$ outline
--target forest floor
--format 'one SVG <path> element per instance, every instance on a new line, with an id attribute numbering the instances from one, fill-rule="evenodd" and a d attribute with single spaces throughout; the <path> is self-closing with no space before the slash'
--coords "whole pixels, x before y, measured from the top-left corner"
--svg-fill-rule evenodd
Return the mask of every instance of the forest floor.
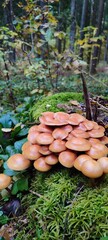
<path id="1" fill-rule="evenodd" d="M 46 226 L 43 225 L 41 231 L 38 225 L 37 228 L 37 233 L 38 237 L 34 237 L 36 232 L 30 229 L 32 227 L 30 224 L 30 212 L 28 217 L 24 212 L 21 216 L 17 216 L 16 212 L 16 208 L 20 209 L 21 208 L 23 213 L 23 211 L 25 211 L 26 201 L 28 205 L 30 200 L 31 207 L 33 205 L 34 207 L 34 201 L 39 201 L 37 200 L 39 197 L 41 202 L 43 197 L 43 196 L 48 197 L 46 189 L 46 187 L 50 188 L 49 187 L 48 178 L 49 176 L 49 180 L 53 178 L 55 171 L 57 172 L 55 175 L 55 180 L 56 184 L 60 184 L 59 183 L 57 178 L 59 173 L 59 177 L 63 178 L 63 174 L 61 169 L 60 167 L 60 172 L 56 169 L 52 173 L 47 176 L 41 177 L 38 173 L 37 175 L 37 179 L 34 180 L 38 183 L 39 179 L 41 179 L 41 185 L 44 178 L 48 185 L 41 188 L 43 189 L 39 189 L 40 185 L 37 188 L 38 190 L 33 190 L 34 185 L 32 180 L 32 184 L 29 191 L 21 195 L 21 202 L 15 202 L 16 205 L 13 204 L 13 201 L 16 201 L 19 197 L 20 199 L 20 193 L 17 197 L 12 197 L 8 202 L 11 206 L 9 212 L 7 213 L 5 212 L 9 219 L 5 225 L 4 223 L 0 230 L 0 240 L 29 240 L 31 236 L 35 238 L 31 239 L 38 240 L 50 240 L 54 239 L 50 236 L 48 239 L 47 232 L 46 236 L 42 233 L 40 232 L 46 230 Z M 103 97 L 102 95 L 100 96 L 94 94 L 90 94 L 90 100 L 92 109 L 93 119 L 101 125 L 105 127 L 105 133 L 107 137 L 108 135 L 108 100 L 107 96 Z M 79 112 L 81 111 L 85 113 L 86 109 L 85 110 L 85 105 L 86 104 L 75 101 L 71 101 L 71 105 L 66 103 L 67 104 L 58 103 L 58 107 L 63 108 L 65 112 L 71 113 L 74 112 Z M 85 190 L 87 184 L 87 189 L 90 187 L 88 182 L 86 184 L 86 180 L 81 177 L 83 176 L 79 176 L 80 180 L 79 185 L 80 183 L 80 187 L 78 187 L 78 180 L 75 172 L 75 176 L 77 184 L 75 182 L 75 187 L 77 190 L 78 194 L 82 193 L 82 187 L 84 183 L 84 188 Z M 59 234 L 53 238 L 56 240 L 58 240 L 58 235 L 60 240 L 71 239 L 77 240 L 77 237 L 76 239 L 72 238 L 71 234 L 67 235 L 67 230 L 65 230 L 64 237 L 60 238 Z M 66 182 L 68 177 L 70 181 L 72 173 L 68 172 L 69 173 L 65 172 L 66 176 L 64 180 Z M 89 237 L 85 234 L 83 239 L 85 240 L 90 239 L 90 240 L 95 238 L 91 237 Z M 20 237 L 17 238 L 18 230 L 18 228 L 20 232 L 20 228 L 21 228 L 22 234 L 22 239 L 20 234 L 19 233 Z M 70 198 L 68 194 L 67 200 L 60 200 L 60 205 L 64 201 L 70 201 Z M 8 208 L 7 202 L 2 202 L 4 207 Z M 99 187 L 99 191 L 103 189 L 101 183 L 101 187 Z M 34 171 L 33 173 L 33 177 L 36 178 Z M 69 190 L 69 194 L 71 194 L 72 189 Z M 100 239 L 101 235 L 101 233 L 99 237 L 95 239 Z M 108 230 L 107 229 L 105 234 L 108 234 Z M 41 92 L 40 90 L 39 97 L 40 99 Z M 15 211 L 13 212 L 12 208 L 15 208 Z M 3 112 L 1 108 L 1 115 L 2 113 Z M 105 186 L 105 180 L 104 182 L 104 188 Z M 26 195 L 24 194 L 27 194 L 27 199 L 26 199 Z M 28 229 L 27 227 L 27 223 L 29 227 Z M 60 209 L 58 208 L 57 212 Z M 60 226 L 61 228 L 64 226 Z M 24 230 L 23 232 L 23 228 L 24 226 Z M 2 107 L 4 108 L 3 104 Z M 65 188 L 64 193 L 66 190 Z M 61 213 L 59 214 L 62 214 L 62 210 Z M 38 221 L 42 221 L 42 218 L 41 220 Z M 54 207 L 56 207 L 55 204 Z M 34 214 L 33 211 L 32 214 Z M 44 220 L 47 221 L 47 219 Z M 42 223 L 39 224 L 42 225 Z M 65 171 L 64 169 L 63 172 Z M 44 194 L 45 191 L 45 196 Z M 45 214 L 44 217 L 45 219 Z M 49 218 L 51 217 L 50 215 Z"/>

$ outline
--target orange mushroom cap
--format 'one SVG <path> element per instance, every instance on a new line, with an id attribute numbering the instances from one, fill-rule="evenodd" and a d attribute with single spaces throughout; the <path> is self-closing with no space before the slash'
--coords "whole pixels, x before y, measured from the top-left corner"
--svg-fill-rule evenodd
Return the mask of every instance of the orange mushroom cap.
<path id="1" fill-rule="evenodd" d="M 30 165 L 30 161 L 27 159 L 21 154 L 15 154 L 11 156 L 7 161 L 7 166 L 11 169 L 17 171 L 19 171 L 27 169 Z"/>
<path id="2" fill-rule="evenodd" d="M 69 118 L 68 123 L 74 125 L 78 125 L 79 123 L 84 121 L 85 119 L 86 118 L 81 115 L 77 113 L 72 113 L 74 114 L 70 114 Z"/>
<path id="3" fill-rule="evenodd" d="M 50 165 L 54 165 L 58 163 L 58 156 L 55 155 L 55 154 L 51 154 L 45 157 L 45 162 Z"/>
<path id="4" fill-rule="evenodd" d="M 61 127 L 61 129 L 62 129 L 69 133 L 70 132 L 74 129 L 73 128 L 71 125 L 67 124 L 67 125 Z"/>
<path id="5" fill-rule="evenodd" d="M 37 137 L 37 143 L 41 145 L 48 145 L 52 143 L 54 139 L 51 133 L 39 133 L 39 135 Z"/>
<path id="6" fill-rule="evenodd" d="M 70 141 L 69 139 L 66 143 L 66 147 L 73 150 L 78 151 L 86 151 L 90 149 L 91 145 L 89 141 L 83 138 L 80 138 L 72 137 Z"/>
<path id="7" fill-rule="evenodd" d="M 59 162 L 64 166 L 68 168 L 69 168 L 73 167 L 75 160 L 77 157 L 76 153 L 73 152 L 69 150 L 68 150 L 61 152 L 59 155 Z"/>
<path id="8" fill-rule="evenodd" d="M 74 162 L 74 166 L 77 170 L 81 171 L 81 167 L 84 162 L 88 160 L 92 160 L 92 158 L 86 154 L 82 154 L 80 155 L 76 158 Z"/>
<path id="9" fill-rule="evenodd" d="M 77 138 L 81 137 L 82 138 L 89 138 L 89 136 L 88 132 L 84 131 L 80 129 L 76 129 L 71 132 L 73 136 L 77 137 Z"/>
<path id="10" fill-rule="evenodd" d="M 56 139 L 64 139 L 68 136 L 68 132 L 62 128 L 55 128 L 53 132 L 52 133 L 53 138 Z"/>
<path id="11" fill-rule="evenodd" d="M 46 120 L 47 121 L 52 121 L 54 118 L 54 112 L 43 112 L 42 115 Z"/>
<path id="12" fill-rule="evenodd" d="M 37 137 L 39 134 L 39 132 L 37 131 L 32 131 L 28 134 L 28 138 L 27 136 L 29 142 L 32 144 L 36 144 L 37 142 Z"/>
<path id="13" fill-rule="evenodd" d="M 104 136 L 104 131 L 100 129 L 96 129 L 94 130 L 88 131 L 90 137 L 95 138 L 99 138 Z"/>
<path id="14" fill-rule="evenodd" d="M 86 119 L 83 121 L 83 124 L 86 128 L 88 130 L 92 130 L 94 126 L 94 122 Z"/>
<path id="15" fill-rule="evenodd" d="M 66 142 L 60 139 L 58 139 L 54 140 L 49 146 L 49 150 L 52 152 L 56 152 L 55 153 L 57 152 L 58 153 L 63 151 L 67 149 L 66 148 L 65 144 Z"/>
<path id="16" fill-rule="evenodd" d="M 41 146 L 40 147 L 39 152 L 43 155 L 47 155 L 51 154 L 51 150 L 50 152 L 49 147 L 48 145 L 43 146 L 45 145 Z"/>
<path id="17" fill-rule="evenodd" d="M 98 162 L 94 160 L 87 160 L 86 162 L 85 160 L 81 167 L 81 172 L 86 176 L 90 178 L 97 178 L 101 176 L 102 176 L 103 172 L 103 170 L 99 162 Z"/>
<path id="18" fill-rule="evenodd" d="M 32 144 L 28 141 L 26 142 L 22 145 L 22 151 L 23 151 L 31 145 Z"/>
<path id="19" fill-rule="evenodd" d="M 45 157 L 41 157 L 39 158 L 35 161 L 34 162 L 34 168 L 38 170 L 38 171 L 45 172 L 50 170 L 52 166 L 50 165 L 45 162 Z"/>
<path id="20" fill-rule="evenodd" d="M 89 138 L 88 140 L 91 144 L 92 146 L 98 144 L 96 143 L 101 143 L 101 141 L 99 139 L 95 138 Z"/>
<path id="21" fill-rule="evenodd" d="M 2 190 L 6 188 L 10 185 L 11 181 L 11 177 L 6 175 L 3 173 L 1 173 L 0 176 L 0 190 Z"/>
<path id="22" fill-rule="evenodd" d="M 102 168 L 104 173 L 108 173 L 108 157 L 103 157 L 97 160 L 97 162 L 99 162 Z"/>
<path id="23" fill-rule="evenodd" d="M 29 147 L 24 150 L 23 151 L 22 153 L 24 157 L 30 160 L 35 160 L 39 158 L 40 156 L 41 158 L 41 155 L 39 151 L 40 150 L 40 146 L 36 144 L 32 145 L 28 146 Z"/>
<path id="24" fill-rule="evenodd" d="M 89 150 L 85 153 L 87 154 L 91 157 L 95 159 L 98 159 L 102 157 L 107 155 L 108 153 L 108 149 L 105 145 L 101 143 L 97 143 L 97 144 L 92 145 L 90 149 L 91 150 Z"/>
<path id="25" fill-rule="evenodd" d="M 48 126 L 46 126 L 46 125 L 41 123 L 41 124 L 38 125 L 38 131 L 41 132 L 46 133 L 44 132 L 48 133 L 52 133 L 52 128 Z"/>
<path id="26" fill-rule="evenodd" d="M 36 131 L 37 133 L 38 129 L 38 125 L 35 125 L 31 127 L 30 128 L 28 133 L 30 133 Z"/>
<path id="27" fill-rule="evenodd" d="M 54 116 L 55 120 L 59 120 L 60 122 L 67 121 L 69 118 L 69 114 L 64 112 L 57 112 L 53 114 L 55 115 Z"/>
<path id="28" fill-rule="evenodd" d="M 47 120 L 45 120 L 47 119 L 43 116 L 39 118 L 40 122 L 46 125 L 51 126 L 60 126 L 67 125 L 67 121 L 66 120 L 61 122 L 62 121 L 60 121 L 57 119 L 53 119 L 49 121 Z"/>

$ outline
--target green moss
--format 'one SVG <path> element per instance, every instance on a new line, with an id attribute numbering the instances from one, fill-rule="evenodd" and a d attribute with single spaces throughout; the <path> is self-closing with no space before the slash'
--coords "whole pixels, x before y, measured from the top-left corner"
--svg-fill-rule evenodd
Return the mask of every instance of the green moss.
<path id="1" fill-rule="evenodd" d="M 37 121 L 40 116 L 42 112 L 49 111 L 58 112 L 56 111 L 61 111 L 63 110 L 61 107 L 61 109 L 57 107 L 57 104 L 66 103 L 67 103 L 71 100 L 76 100 L 80 102 L 83 101 L 83 97 L 82 93 L 78 93 L 68 92 L 64 93 L 64 92 L 62 93 L 58 93 L 51 96 L 44 97 L 36 103 L 33 107 L 31 111 L 34 119 Z"/>
<path id="2" fill-rule="evenodd" d="M 28 222 L 23 227 L 19 226 L 20 231 L 17 235 L 16 240 L 24 240 L 22 239 L 31 240 L 84 240 L 94 240 L 99 239 L 103 236 L 108 236 L 108 191 L 107 187 L 108 181 L 108 176 L 97 186 L 91 188 L 90 180 L 82 175 L 81 173 L 73 169 L 69 170 L 70 169 L 56 167 L 56 168 L 46 174 L 37 172 L 35 175 L 31 185 L 30 192 L 23 200 L 23 204 L 26 210 L 25 214 L 25 218 Z"/>

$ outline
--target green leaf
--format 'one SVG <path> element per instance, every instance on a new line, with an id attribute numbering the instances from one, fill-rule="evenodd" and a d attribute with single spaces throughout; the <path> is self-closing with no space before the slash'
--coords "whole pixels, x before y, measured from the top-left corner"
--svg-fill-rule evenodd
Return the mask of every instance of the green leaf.
<path id="1" fill-rule="evenodd" d="M 2 172 L 8 176 L 14 176 L 18 174 L 19 174 L 19 172 L 15 172 L 15 171 L 8 168 L 9 169 L 6 169 Z"/>
<path id="2" fill-rule="evenodd" d="M 5 215 L 4 215 L 0 217 L 0 224 L 4 225 L 5 224 L 8 222 L 9 218 Z M 4 237 L 0 237 L 0 240 L 5 240 L 5 238 Z"/>
<path id="3" fill-rule="evenodd" d="M 17 152 L 14 146 L 8 145 L 5 150 L 8 155 L 9 153 L 9 156 L 16 154 Z"/>
<path id="4" fill-rule="evenodd" d="M 13 138 L 19 133 L 21 129 L 21 125 L 16 127 L 15 127 L 11 134 L 12 139 Z"/>
<path id="5" fill-rule="evenodd" d="M 0 217 L 3 215 L 3 211 L 0 211 Z"/>
<path id="6" fill-rule="evenodd" d="M 6 113 L 8 114 L 3 115 L 0 119 L 0 123 L 2 124 L 2 127 L 7 128 L 11 128 L 12 124 L 12 122 L 10 114 Z"/>
<path id="7" fill-rule="evenodd" d="M 0 154 L 0 160 L 7 161 L 7 159 L 10 157 L 6 154 Z"/>
<path id="8" fill-rule="evenodd" d="M 108 236 L 104 237 L 103 237 L 99 240 L 108 240 Z"/>
<path id="9" fill-rule="evenodd" d="M 18 134 L 18 136 L 26 136 L 28 133 L 29 128 L 28 130 L 28 128 L 25 128 L 21 129 L 21 130 Z"/>
<path id="10" fill-rule="evenodd" d="M 24 139 L 17 141 L 14 143 L 14 147 L 17 153 L 21 153 L 21 149 L 23 144 L 27 141 L 27 138 L 24 138 Z"/>
<path id="11" fill-rule="evenodd" d="M 22 178 L 18 180 L 13 184 L 12 190 L 12 194 L 15 195 L 16 195 L 18 191 L 22 191 L 20 192 L 25 191 L 29 190 L 28 189 L 28 178 Z"/>

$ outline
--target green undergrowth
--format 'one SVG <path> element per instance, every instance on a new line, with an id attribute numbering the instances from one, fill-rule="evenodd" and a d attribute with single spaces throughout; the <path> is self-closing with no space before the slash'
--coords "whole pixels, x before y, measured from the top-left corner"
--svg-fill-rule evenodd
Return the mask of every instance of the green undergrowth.
<path id="1" fill-rule="evenodd" d="M 22 205 L 24 209 L 24 213 L 23 214 L 18 221 L 17 228 L 17 234 L 15 240 L 69 240 L 100 240 L 100 238 L 108 236 L 108 187 L 107 189 L 108 181 L 108 175 L 103 179 L 98 179 L 95 184 L 91 184 L 90 179 L 86 178 L 79 172 L 73 169 L 68 169 L 56 166 L 56 168 L 51 171 L 47 173 L 42 173 L 36 172 L 31 183 L 30 191 L 22 200 Z"/>
<path id="2" fill-rule="evenodd" d="M 71 100 L 76 100 L 80 102 L 83 101 L 83 95 L 82 93 L 66 92 L 67 93 L 63 92 L 62 93 L 58 93 L 51 96 L 44 97 L 36 103 L 33 107 L 31 111 L 34 119 L 37 121 L 40 116 L 42 112 L 49 111 L 58 112 L 56 111 L 61 111 L 63 110 L 62 107 L 60 108 L 57 107 L 58 104 L 68 103 Z"/>

